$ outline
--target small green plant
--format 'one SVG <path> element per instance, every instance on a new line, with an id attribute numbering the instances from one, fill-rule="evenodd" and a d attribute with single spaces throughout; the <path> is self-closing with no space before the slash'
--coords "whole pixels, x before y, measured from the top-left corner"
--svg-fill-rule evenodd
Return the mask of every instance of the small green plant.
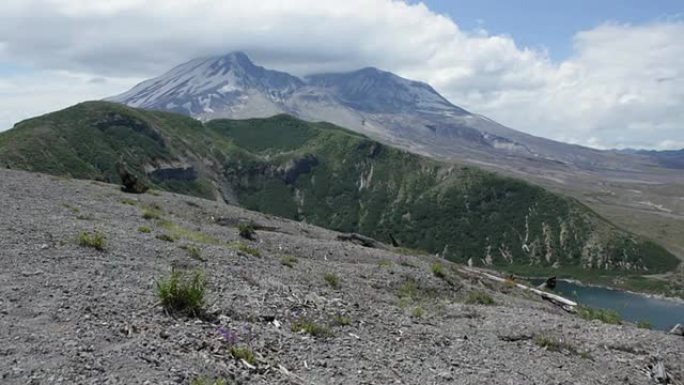
<path id="1" fill-rule="evenodd" d="M 156 205 L 154 205 L 144 209 L 143 212 L 142 217 L 147 220 L 160 219 L 162 214 L 162 211 L 160 207 Z"/>
<path id="2" fill-rule="evenodd" d="M 466 299 L 465 303 L 468 304 L 494 305 L 496 303 L 491 296 L 485 292 L 481 291 L 471 291 Z"/>
<path id="3" fill-rule="evenodd" d="M 433 263 L 431 267 L 431 268 L 433 275 L 441 279 L 442 279 L 446 278 L 446 274 L 444 271 L 443 266 L 439 263 Z"/>
<path id="4" fill-rule="evenodd" d="M 251 255 L 256 257 L 260 257 L 261 255 L 260 251 L 257 249 L 249 246 L 244 243 L 239 241 L 234 241 L 236 242 L 232 242 L 228 245 L 230 246 L 237 249 L 239 253 L 243 254 L 244 255 Z"/>
<path id="5" fill-rule="evenodd" d="M 72 211 L 74 213 L 78 213 L 80 212 L 80 208 L 77 207 L 67 203 L 63 203 L 63 206 L 68 209 Z"/>
<path id="6" fill-rule="evenodd" d="M 295 264 L 299 261 L 298 260 L 295 256 L 289 255 L 285 255 L 287 256 L 283 256 L 280 260 L 281 264 L 290 268 L 294 268 Z"/>
<path id="7" fill-rule="evenodd" d="M 327 284 L 331 287 L 336 289 L 340 287 L 340 278 L 334 273 L 330 272 L 326 272 L 323 277 Z"/>
<path id="8" fill-rule="evenodd" d="M 93 220 L 94 218 L 95 217 L 91 214 L 82 214 L 84 213 L 77 215 L 76 219 L 77 218 L 79 220 Z"/>
<path id="9" fill-rule="evenodd" d="M 200 376 L 202 377 L 198 377 L 191 380 L 191 385 L 228 385 L 228 381 L 224 378 L 214 378 L 214 379 L 204 376 Z"/>
<path id="10" fill-rule="evenodd" d="M 79 234 L 78 242 L 79 246 L 93 248 L 100 251 L 104 250 L 106 245 L 106 240 L 105 235 L 98 231 L 91 233 L 84 231 Z"/>
<path id="11" fill-rule="evenodd" d="M 557 352 L 561 353 L 566 352 L 570 354 L 579 356 L 585 359 L 591 359 L 590 353 L 586 352 L 581 352 L 572 344 L 560 337 L 553 336 L 544 334 L 540 334 L 535 336 L 533 340 L 535 344 L 549 351 Z"/>
<path id="12" fill-rule="evenodd" d="M 168 242 L 175 242 L 176 238 L 170 235 L 163 233 L 161 234 L 156 235 L 156 236 L 157 239 Z"/>
<path id="13" fill-rule="evenodd" d="M 169 311 L 178 312 L 194 316 L 198 316 L 203 308 L 205 301 L 206 283 L 204 275 L 201 271 L 196 271 L 191 274 L 188 272 L 183 273 L 173 270 L 168 277 L 160 279 L 156 283 L 157 294 L 163 306 Z"/>
<path id="14" fill-rule="evenodd" d="M 193 245 L 187 244 L 185 244 L 180 246 L 181 249 L 183 249 L 188 252 L 189 255 L 194 259 L 202 261 L 205 261 L 201 254 L 201 249 L 198 247 Z"/>
<path id="15" fill-rule="evenodd" d="M 418 296 L 418 287 L 415 279 L 411 278 L 407 278 L 401 285 L 398 290 L 398 294 L 399 298 L 414 299 Z"/>
<path id="16" fill-rule="evenodd" d="M 378 267 L 384 268 L 388 268 L 392 266 L 392 261 L 387 259 L 383 259 L 378 262 Z"/>
<path id="17" fill-rule="evenodd" d="M 352 320 L 349 316 L 344 315 L 340 314 L 338 314 L 333 317 L 333 324 L 336 326 L 347 326 L 351 324 Z"/>
<path id="18" fill-rule="evenodd" d="M 418 306 L 414 308 L 412 315 L 416 318 L 422 318 L 424 315 L 424 309 L 420 306 Z"/>
<path id="19" fill-rule="evenodd" d="M 304 332 L 311 335 L 315 337 L 324 338 L 332 337 L 333 335 L 332 331 L 326 325 L 321 325 L 317 323 L 311 319 L 303 317 L 301 317 L 292 323 L 291 328 L 291 332 Z"/>
<path id="20" fill-rule="evenodd" d="M 138 231 L 141 233 L 151 233 L 152 231 L 152 229 L 148 226 L 143 225 L 138 227 Z"/>
<path id="21" fill-rule="evenodd" d="M 618 324 L 621 322 L 621 318 L 619 314 L 615 311 L 606 309 L 593 308 L 585 306 L 579 306 L 577 310 L 578 315 L 582 318 L 588 320 L 599 320 L 605 323 L 610 324 Z"/>
<path id="22" fill-rule="evenodd" d="M 398 263 L 400 266 L 412 268 L 416 268 L 417 266 L 413 263 L 409 261 L 407 259 L 401 258 Z"/>
<path id="23" fill-rule="evenodd" d="M 239 224 L 238 227 L 240 237 L 250 240 L 254 240 L 256 237 L 256 233 L 254 227 L 250 224 Z"/>
<path id="24" fill-rule="evenodd" d="M 638 321 L 636 325 L 638 328 L 647 329 L 652 329 L 653 327 L 653 326 L 651 322 L 644 320 L 640 320 L 642 321 Z"/>
<path id="25" fill-rule="evenodd" d="M 252 365 L 256 365 L 256 360 L 255 356 L 251 350 L 247 347 L 231 346 L 230 351 L 231 355 L 236 359 L 241 359 L 247 362 Z"/>
<path id="26" fill-rule="evenodd" d="M 122 198 L 120 201 L 122 204 L 134 206 L 137 205 L 137 201 L 133 199 L 127 198 Z"/>

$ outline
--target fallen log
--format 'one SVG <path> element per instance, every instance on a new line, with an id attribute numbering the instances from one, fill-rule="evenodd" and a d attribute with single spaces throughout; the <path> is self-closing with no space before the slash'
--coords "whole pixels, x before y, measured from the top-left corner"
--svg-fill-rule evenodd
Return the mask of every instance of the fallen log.
<path id="1" fill-rule="evenodd" d="M 366 247 L 387 250 L 388 248 L 386 245 L 372 238 L 356 233 L 347 233 L 345 234 L 341 234 L 337 236 L 337 240 L 350 242 Z"/>
<path id="2" fill-rule="evenodd" d="M 543 291 L 536 288 L 531 287 L 515 282 L 514 283 L 515 287 L 525 290 L 527 290 L 539 295 L 544 299 L 560 307 L 569 312 L 574 312 L 578 304 L 575 302 L 561 296 Z M 509 284 L 511 281 L 488 273 L 475 270 L 470 268 L 463 267 L 460 269 L 472 274 L 476 274 L 480 276 L 497 282 Z"/>

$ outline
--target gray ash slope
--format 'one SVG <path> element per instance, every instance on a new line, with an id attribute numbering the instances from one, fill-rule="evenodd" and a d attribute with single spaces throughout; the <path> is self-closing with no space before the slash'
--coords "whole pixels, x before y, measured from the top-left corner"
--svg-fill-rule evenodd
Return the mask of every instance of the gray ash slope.
<path id="1" fill-rule="evenodd" d="M 644 371 L 654 354 L 659 356 L 675 379 L 684 379 L 682 338 L 626 325 L 609 325 L 585 321 L 507 286 L 497 286 L 455 271 L 450 263 L 442 261 L 446 280 L 432 275 L 432 257 L 401 254 L 338 242 L 334 232 L 205 200 L 165 193 L 134 196 L 121 193 L 117 186 L 0 169 L 0 381 L 4 384 L 163 384 L 190 383 L 197 375 L 222 376 L 238 383 L 263 384 L 455 383 L 460 384 L 643 384 L 649 381 Z M 161 309 L 154 293 L 154 280 L 168 274 L 170 267 L 205 270 L 208 282 L 208 310 L 215 318 L 210 321 L 170 317 Z M 219 324 L 237 332 L 238 345 L 251 347 L 257 358 L 256 369 L 232 359 L 216 330 Z M 217 224 L 216 217 L 231 223 L 250 220 L 276 229 L 257 232 L 257 241 L 240 240 L 261 252 L 259 257 L 240 252 L 238 229 Z M 325 325 L 344 315 L 350 324 L 330 327 L 334 336 L 319 338 L 290 330 L 293 322 L 303 316 Z M 77 246 L 76 237 L 83 231 L 100 230 L 108 239 L 104 252 Z M 491 306 L 464 304 L 466 296 L 475 290 L 490 294 L 497 304 Z M 559 352 L 533 342 L 540 336 L 552 341 L 564 341 Z M 163 220 L 143 220 L 144 208 L 158 206 Z M 338 288 L 329 287 L 323 278 L 326 273 L 335 273 L 342 279 Z M 201 249 L 201 261 L 180 247 L 189 243 Z M 281 264 L 283 255 L 298 257 L 292 268 Z M 179 236 L 174 243 L 156 238 L 162 233 Z M 143 225 L 153 228 L 150 234 L 137 231 Z"/>

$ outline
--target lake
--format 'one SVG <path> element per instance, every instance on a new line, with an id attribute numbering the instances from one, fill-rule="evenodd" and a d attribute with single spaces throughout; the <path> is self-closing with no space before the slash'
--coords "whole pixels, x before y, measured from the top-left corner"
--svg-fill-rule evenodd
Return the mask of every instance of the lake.
<path id="1" fill-rule="evenodd" d="M 580 285 L 570 282 L 559 280 L 554 292 L 574 300 L 580 304 L 596 308 L 610 309 L 618 312 L 624 320 L 632 322 L 647 321 L 651 323 L 654 329 L 665 330 L 670 330 L 675 324 L 680 323 L 684 324 L 684 303 L 648 297 L 648 296 L 630 293 L 598 287 Z M 530 280 L 535 284 L 540 284 L 544 280 Z"/>

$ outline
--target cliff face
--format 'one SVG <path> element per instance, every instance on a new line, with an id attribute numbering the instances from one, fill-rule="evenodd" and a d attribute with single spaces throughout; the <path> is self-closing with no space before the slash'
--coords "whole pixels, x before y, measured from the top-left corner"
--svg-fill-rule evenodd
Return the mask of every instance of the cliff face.
<path id="1" fill-rule="evenodd" d="M 137 110 L 115 104 L 98 102 L 82 104 L 66 110 L 27 121 L 0 136 L 0 162 L 12 167 L 116 182 L 115 164 L 122 161 L 145 180 L 160 188 L 210 198 L 221 196 L 225 200 L 248 208 L 345 232 L 358 232 L 388 242 L 392 238 L 405 247 L 422 249 L 451 260 L 482 266 L 495 266 L 529 274 L 539 271 L 575 271 L 598 270 L 603 271 L 660 272 L 672 269 L 679 263 L 675 257 L 657 245 L 617 228 L 575 200 L 558 195 L 519 180 L 503 177 L 471 167 L 439 162 L 377 143 L 363 136 L 326 123 L 309 123 L 284 115 L 266 119 L 220 120 L 204 123 L 174 114 Z"/>

